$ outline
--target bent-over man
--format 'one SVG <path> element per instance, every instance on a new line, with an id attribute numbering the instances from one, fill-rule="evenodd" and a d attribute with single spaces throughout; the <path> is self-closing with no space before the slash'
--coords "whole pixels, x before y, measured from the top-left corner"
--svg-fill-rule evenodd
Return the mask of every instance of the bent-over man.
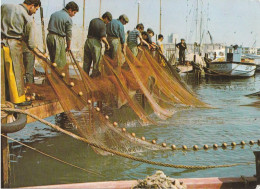
<path id="1" fill-rule="evenodd" d="M 10 101 L 21 106 L 31 104 L 31 102 L 25 100 L 24 75 L 23 52 L 23 48 L 22 41 L 24 41 L 30 50 L 40 58 L 46 58 L 37 48 L 35 42 L 35 27 L 33 19 L 31 16 L 38 10 L 41 5 L 41 0 L 26 0 L 21 4 L 17 5 L 13 4 L 3 4 L 1 7 L 1 28 L 2 50 L 2 56 L 4 56 L 4 59 L 6 70 L 8 69 L 8 72 L 6 73 L 8 81 L 10 97 Z"/>
<path id="2" fill-rule="evenodd" d="M 87 39 L 85 43 L 84 50 L 84 59 L 83 68 L 85 72 L 89 75 L 90 70 L 92 62 L 93 62 L 92 78 L 100 75 L 101 68 L 100 66 L 102 45 L 101 41 L 105 43 L 106 50 L 109 50 L 110 48 L 109 44 L 106 37 L 106 24 L 108 24 L 112 19 L 112 14 L 109 12 L 107 12 L 102 15 L 102 18 L 96 18 L 91 20 L 89 26 Z"/>
<path id="3" fill-rule="evenodd" d="M 125 56 L 126 54 L 126 50 L 125 52 L 126 47 L 125 42 L 125 38 L 124 25 L 126 25 L 129 21 L 128 17 L 124 14 L 120 16 L 119 19 L 112 19 L 112 21 L 106 25 L 107 35 L 107 39 L 110 46 L 110 49 L 105 53 L 107 54 L 113 59 L 115 59 L 117 56 L 118 58 L 117 53 L 123 52 Z M 119 65 L 122 65 L 123 62 L 118 62 Z M 119 48 L 119 52 L 118 50 Z"/>
<path id="4" fill-rule="evenodd" d="M 127 44 L 129 48 L 134 55 L 135 56 L 139 55 L 138 54 L 138 37 L 140 40 L 140 42 L 146 44 L 148 46 L 150 45 L 144 40 L 143 39 L 141 34 L 144 30 L 144 25 L 140 23 L 141 24 L 137 24 L 136 28 L 133 30 L 129 32 L 127 40 Z"/>

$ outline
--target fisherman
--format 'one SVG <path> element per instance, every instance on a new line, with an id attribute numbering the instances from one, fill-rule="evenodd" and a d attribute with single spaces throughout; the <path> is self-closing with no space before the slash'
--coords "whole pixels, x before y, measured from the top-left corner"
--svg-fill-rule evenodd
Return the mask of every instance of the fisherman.
<path id="1" fill-rule="evenodd" d="M 175 46 L 179 49 L 179 64 L 180 64 L 184 65 L 185 63 L 185 49 L 187 49 L 187 47 L 184 39 L 181 39 L 181 43 L 179 43 Z"/>
<path id="2" fill-rule="evenodd" d="M 156 43 L 156 44 L 159 48 L 159 50 L 163 53 L 164 52 L 163 45 L 162 40 L 163 42 L 164 36 L 161 34 L 158 35 L 158 39 Z"/>
<path id="3" fill-rule="evenodd" d="M 108 24 L 112 19 L 112 14 L 109 12 L 105 12 L 102 16 L 102 18 L 96 18 L 91 20 L 89 26 L 87 39 L 85 43 L 84 50 L 84 61 L 83 68 L 86 73 L 89 74 L 92 62 L 93 60 L 93 66 L 92 75 L 90 76 L 94 77 L 98 76 L 102 73 L 100 73 L 101 69 L 100 65 L 101 59 L 102 54 L 101 53 L 102 46 L 101 42 L 102 40 L 105 44 L 106 51 L 110 49 L 110 46 L 107 40 L 106 35 L 106 24 Z"/>
<path id="4" fill-rule="evenodd" d="M 137 24 L 136 28 L 134 30 L 130 31 L 127 39 L 127 44 L 129 48 L 132 52 L 135 55 L 133 56 L 137 56 L 138 54 L 138 37 L 140 40 L 140 42 L 146 44 L 148 47 L 149 45 L 146 41 L 142 39 L 141 33 L 142 33 L 144 29 L 144 25 L 140 23 L 141 24 Z"/>
<path id="5" fill-rule="evenodd" d="M 163 58 L 161 57 L 164 53 L 163 44 L 162 42 L 164 38 L 162 34 L 159 34 L 158 37 L 158 39 L 156 43 L 158 50 L 159 51 L 157 51 L 155 56 L 157 60 L 160 64 L 160 65 L 165 66 L 166 66 L 166 65 Z"/>
<path id="6" fill-rule="evenodd" d="M 142 35 L 142 39 L 148 43 L 149 39 L 149 34 L 145 31 L 144 31 L 140 34 Z M 146 44 L 142 43 L 141 45 L 147 50 L 149 50 L 149 46 Z"/>
<path id="7" fill-rule="evenodd" d="M 2 51 L 2 55 L 4 58 L 5 66 L 7 71 L 6 76 L 8 80 L 9 89 L 10 101 L 20 106 L 29 105 L 31 104 L 31 101 L 26 101 L 25 97 L 24 76 L 23 54 L 23 50 L 22 41 L 24 41 L 30 50 L 40 58 L 45 58 L 46 56 L 41 53 L 36 47 L 34 33 L 35 35 L 35 27 L 33 19 L 31 15 L 35 14 L 41 5 L 41 0 L 24 0 L 23 4 L 16 5 L 14 4 L 3 4 L 1 7 L 1 37 L 2 41 L 1 43 Z"/>
<path id="8" fill-rule="evenodd" d="M 109 23 L 106 25 L 107 35 L 107 39 L 110 46 L 110 49 L 107 51 L 105 52 L 113 59 L 115 59 L 117 55 L 118 48 L 121 50 L 118 52 L 123 52 L 124 55 L 126 55 L 126 49 L 125 38 L 124 25 L 126 25 L 129 21 L 128 17 L 124 14 L 120 16 L 119 19 L 114 19 Z M 120 63 L 118 62 L 121 66 L 123 62 Z"/>
<path id="9" fill-rule="evenodd" d="M 150 28 L 148 28 L 147 31 L 148 35 L 148 39 L 146 41 L 150 44 L 154 43 L 152 42 L 152 38 L 154 35 L 154 31 Z"/>
<path id="10" fill-rule="evenodd" d="M 49 21 L 48 28 L 49 33 L 48 33 L 46 41 L 47 41 L 47 46 L 49 53 L 51 62 L 56 63 L 58 68 L 63 68 L 66 64 L 66 51 L 68 51 L 71 49 L 72 31 L 72 20 L 71 18 L 79 11 L 79 7 L 74 1 L 70 1 L 65 7 L 65 8 L 52 14 Z M 65 37 L 67 46 L 65 48 Z"/>

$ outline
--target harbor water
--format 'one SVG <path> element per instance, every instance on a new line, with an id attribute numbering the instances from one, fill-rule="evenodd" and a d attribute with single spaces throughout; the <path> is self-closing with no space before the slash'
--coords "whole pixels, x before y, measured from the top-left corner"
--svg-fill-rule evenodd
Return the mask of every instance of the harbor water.
<path id="1" fill-rule="evenodd" d="M 225 168 L 219 168 L 200 170 L 177 169 L 157 166 L 142 163 L 116 156 L 102 156 L 97 154 L 86 144 L 64 135 L 40 123 L 36 122 L 27 125 L 23 130 L 9 136 L 46 153 L 83 168 L 91 170 L 99 174 L 89 173 L 54 160 L 29 149 L 14 142 L 10 141 L 10 157 L 11 161 L 10 166 L 11 175 L 10 182 L 12 187 L 58 184 L 103 181 L 142 179 L 158 170 L 164 171 L 166 175 L 174 178 L 215 177 L 228 177 L 253 176 L 255 173 L 255 164 L 249 164 Z M 201 148 L 205 144 L 211 145 L 215 143 L 220 145 L 224 142 L 229 144 L 234 141 L 238 143 L 242 140 L 248 143 L 251 140 L 257 141 L 260 137 L 260 107 L 248 105 L 260 100 L 258 97 L 248 97 L 244 95 L 260 91 L 260 75 L 258 72 L 255 77 L 247 78 L 227 79 L 204 78 L 199 81 L 195 80 L 193 76 L 185 76 L 184 79 L 201 100 L 209 104 L 215 108 L 209 109 L 198 109 L 192 108 L 176 112 L 172 118 L 164 121 L 157 119 L 158 125 L 145 126 L 136 127 L 129 124 L 128 131 L 135 132 L 138 137 L 145 136 L 148 140 L 156 139 L 158 143 L 164 142 L 168 145 L 174 144 L 179 147 L 183 145 L 190 147 L 196 144 Z M 246 145 L 242 149 L 239 145 L 233 149 L 229 147 L 224 151 L 221 147 L 217 150 L 212 149 L 186 152 L 182 151 L 149 151 L 136 153 L 132 155 L 155 161 L 181 165 L 218 165 L 251 162 L 255 161 L 253 151 L 260 150 L 259 146 L 256 144 L 252 146 Z M 57 119 L 56 120 L 55 116 L 45 119 L 53 123 L 57 123 Z"/>

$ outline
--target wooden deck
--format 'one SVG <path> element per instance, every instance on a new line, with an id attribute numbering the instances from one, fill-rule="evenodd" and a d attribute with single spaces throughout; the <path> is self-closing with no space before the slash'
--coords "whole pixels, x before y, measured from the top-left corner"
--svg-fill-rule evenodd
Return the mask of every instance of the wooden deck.
<path id="1" fill-rule="evenodd" d="M 59 102 L 58 101 L 58 100 L 45 101 L 43 100 L 37 100 L 33 101 L 32 105 L 21 108 L 25 110 L 25 111 L 35 115 L 43 119 L 49 117 L 63 112 L 64 111 Z M 35 121 L 34 119 L 29 116 L 27 116 L 27 123 L 30 123 Z"/>

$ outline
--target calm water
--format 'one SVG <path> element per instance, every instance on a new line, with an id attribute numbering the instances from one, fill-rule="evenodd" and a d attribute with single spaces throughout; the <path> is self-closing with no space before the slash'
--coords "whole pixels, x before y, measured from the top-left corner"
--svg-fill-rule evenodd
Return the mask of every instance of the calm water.
<path id="1" fill-rule="evenodd" d="M 9 135 L 14 138 L 26 143 L 33 147 L 66 161 L 77 165 L 84 168 L 93 170 L 102 174 L 97 176 L 63 164 L 17 144 L 10 142 L 11 164 L 11 187 L 83 182 L 140 179 L 152 174 L 157 170 L 162 170 L 169 176 L 176 178 L 199 177 L 225 177 L 246 175 L 252 177 L 255 173 L 255 165 L 246 165 L 227 168 L 221 168 L 202 170 L 191 170 L 177 169 L 154 166 L 114 156 L 102 156 L 95 154 L 91 148 L 85 144 L 63 135 L 39 123 L 28 124 L 25 129 L 15 134 Z M 226 142 L 229 143 L 233 141 L 238 142 L 242 140 L 247 141 L 260 139 L 260 107 L 242 106 L 260 100 L 257 98 L 243 96 L 260 90 L 260 73 L 254 77 L 246 79 L 226 79 L 222 80 L 210 79 L 204 79 L 198 83 L 191 77 L 184 78 L 190 86 L 199 97 L 204 101 L 219 109 L 191 109 L 178 112 L 170 119 L 166 121 L 157 121 L 161 124 L 157 126 L 137 127 L 133 127 L 128 130 L 133 131 L 139 136 L 145 135 L 148 139 L 158 139 L 158 142 L 166 142 L 167 144 L 184 145 L 191 146 L 195 144 L 201 146 L 205 144 L 209 144 Z M 191 165 L 210 165 L 227 164 L 254 161 L 253 151 L 260 150 L 260 146 L 254 145 L 253 147 L 247 146 L 243 149 L 237 146 L 234 150 L 229 149 L 225 150 L 224 149 L 193 152 L 172 151 L 164 152 L 157 152 L 153 151 L 136 154 L 135 155 L 146 159 L 168 163 Z M 47 120 L 55 123 L 55 117 L 47 118 Z"/>

